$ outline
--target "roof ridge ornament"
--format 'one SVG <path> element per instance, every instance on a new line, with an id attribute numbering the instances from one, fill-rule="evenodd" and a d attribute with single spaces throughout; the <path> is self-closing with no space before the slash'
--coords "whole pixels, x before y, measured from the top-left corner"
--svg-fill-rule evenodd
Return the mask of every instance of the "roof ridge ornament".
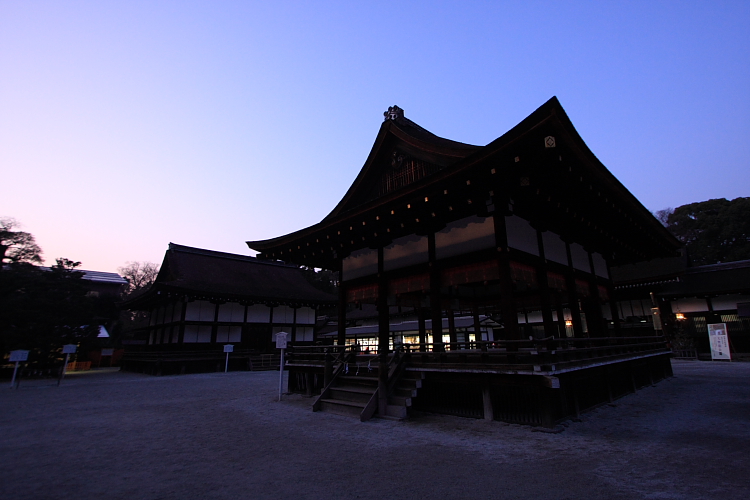
<path id="1" fill-rule="evenodd" d="M 384 114 L 384 121 L 389 121 L 387 120 L 395 121 L 398 123 L 402 123 L 405 121 L 404 110 L 395 105 L 388 108 L 388 109 Z"/>

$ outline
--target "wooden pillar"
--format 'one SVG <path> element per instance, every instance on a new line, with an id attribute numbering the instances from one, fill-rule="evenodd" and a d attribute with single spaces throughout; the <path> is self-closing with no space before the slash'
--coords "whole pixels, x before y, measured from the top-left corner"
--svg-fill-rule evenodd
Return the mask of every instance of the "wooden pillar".
<path id="1" fill-rule="evenodd" d="M 389 330 L 390 326 L 389 315 L 387 279 L 384 272 L 383 249 L 381 246 L 378 250 L 378 273 L 377 277 L 378 281 L 377 309 L 378 313 L 378 352 L 387 354 L 389 350 L 390 334 Z"/>
<path id="2" fill-rule="evenodd" d="M 566 330 L 564 312 L 562 303 L 561 292 L 556 290 L 554 293 L 556 312 L 557 316 L 559 337 L 562 338 L 566 338 Z"/>
<path id="3" fill-rule="evenodd" d="M 482 341 L 481 328 L 479 316 L 479 310 L 478 306 L 475 302 L 472 306 L 473 323 L 475 334 L 475 340 L 478 347 Z"/>
<path id="4" fill-rule="evenodd" d="M 344 346 L 346 342 L 346 321 L 347 299 L 346 287 L 343 280 L 343 258 L 339 263 L 339 284 L 338 311 L 337 309 L 338 317 L 338 321 L 337 330 L 338 328 L 337 343 L 340 346 Z"/>
<path id="5" fill-rule="evenodd" d="M 274 313 L 275 305 L 269 305 L 269 336 L 268 334 L 269 340 L 269 344 L 267 344 L 267 348 L 271 348 L 271 347 L 275 346 L 275 340 L 273 332 Z"/>
<path id="6" fill-rule="evenodd" d="M 387 359 L 389 349 L 390 331 L 387 282 L 384 270 L 384 257 L 383 247 L 378 247 L 378 295 L 377 299 L 378 321 L 378 411 L 381 416 L 385 416 L 387 411 L 387 384 L 388 386 Z"/>
<path id="7" fill-rule="evenodd" d="M 448 322 L 449 331 L 450 339 L 451 344 L 455 344 L 458 342 L 457 337 L 455 323 L 455 317 L 453 309 L 449 306 L 447 310 Z"/>
<path id="8" fill-rule="evenodd" d="M 570 244 L 566 241 L 566 248 L 568 264 L 568 269 L 566 275 L 569 307 L 571 311 L 571 318 L 573 325 L 574 333 L 574 337 L 579 338 L 584 336 L 581 320 L 580 310 L 578 302 L 578 296 L 576 286 L 575 269 L 573 265 L 571 249 L 570 248 Z"/>
<path id="9" fill-rule="evenodd" d="M 440 291 L 441 285 L 441 279 L 436 257 L 435 234 L 431 232 L 428 235 L 428 249 L 430 276 L 430 304 L 432 324 L 433 346 L 433 351 L 445 351 L 442 339 L 442 318 L 441 295 Z"/>
<path id="10" fill-rule="evenodd" d="M 593 260 L 593 256 L 591 252 L 587 252 L 590 269 L 590 285 L 592 297 L 591 298 L 592 303 L 590 308 L 593 317 L 589 322 L 589 331 L 592 332 L 591 325 L 592 322 L 596 324 L 596 328 L 593 331 L 593 336 L 604 337 L 608 337 L 608 329 L 602 313 L 602 300 L 599 292 L 598 283 L 598 279 L 596 274 Z"/>
<path id="11" fill-rule="evenodd" d="M 184 335 L 185 323 L 187 304 L 187 297 L 182 299 L 181 318 L 180 316 L 179 330 L 178 343 L 183 346 L 184 340 Z"/>
<path id="12" fill-rule="evenodd" d="M 426 327 L 425 309 L 421 306 L 417 308 L 418 321 L 419 329 L 419 335 L 420 351 L 425 351 L 426 349 L 425 345 L 427 342 Z"/>
<path id="13" fill-rule="evenodd" d="M 488 377 L 484 375 L 482 386 L 483 410 L 483 416 L 485 420 L 494 420 L 494 414 L 493 401 L 490 382 Z"/>
<path id="14" fill-rule="evenodd" d="M 297 306 L 293 307 L 293 321 L 291 334 L 292 340 L 293 342 L 297 342 L 296 330 L 297 322 Z"/>
<path id="15" fill-rule="evenodd" d="M 555 337 L 555 327 L 552 312 L 547 269 L 542 232 L 537 229 L 537 237 L 539 256 L 537 268 L 537 276 L 539 289 L 540 305 L 542 314 L 545 337 Z"/>
<path id="16" fill-rule="evenodd" d="M 606 262 L 607 266 L 607 273 L 608 277 L 606 286 L 609 297 L 610 312 L 614 326 L 614 332 L 616 337 L 621 337 L 622 335 L 618 308 L 616 299 L 615 290 L 612 282 L 611 273 L 609 262 Z"/>
<path id="17" fill-rule="evenodd" d="M 513 292 L 513 285 L 510 266 L 510 256 L 507 244 L 507 230 L 504 216 L 498 213 L 493 216 L 495 235 L 495 239 L 498 255 L 497 260 L 498 264 L 501 299 L 500 309 L 504 326 L 504 334 L 506 340 L 516 340 L 521 338 L 521 333 L 518 326 L 517 312 Z"/>
<path id="18" fill-rule="evenodd" d="M 219 311 L 220 304 L 215 304 L 213 324 L 212 323 L 211 343 L 214 344 L 217 342 L 217 330 L 218 326 L 217 325 L 218 321 Z"/>

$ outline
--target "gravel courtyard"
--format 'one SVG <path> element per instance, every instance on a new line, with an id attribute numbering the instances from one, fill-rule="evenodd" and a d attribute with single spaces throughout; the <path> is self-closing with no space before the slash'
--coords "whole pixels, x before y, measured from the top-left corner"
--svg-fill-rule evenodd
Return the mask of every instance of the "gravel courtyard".
<path id="1" fill-rule="evenodd" d="M 23 381 L 18 391 L 4 384 L 0 392 L 0 486 L 4 494 L 34 499 L 255 499 L 324 498 L 421 499 L 486 498 L 550 500 L 575 499 L 750 499 L 750 363 L 673 362 L 675 377 L 583 415 L 582 422 L 567 422 L 563 433 L 544 433 L 529 427 L 426 414 L 407 422 L 374 419 L 364 424 L 349 418 L 310 411 L 312 399 L 287 395 L 282 403 L 275 402 L 279 372 L 238 372 L 160 377 L 110 371 L 70 374 L 59 388 L 48 381 Z"/>

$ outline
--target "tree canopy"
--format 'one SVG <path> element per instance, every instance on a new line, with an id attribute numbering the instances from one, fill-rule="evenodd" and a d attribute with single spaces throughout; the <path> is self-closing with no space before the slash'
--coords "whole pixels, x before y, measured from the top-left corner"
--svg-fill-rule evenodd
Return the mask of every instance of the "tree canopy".
<path id="1" fill-rule="evenodd" d="M 750 259 L 750 198 L 742 197 L 730 201 L 726 199 L 712 199 L 707 201 L 688 204 L 678 207 L 669 214 L 670 208 L 658 212 L 660 220 L 666 215 L 666 227 L 684 244 L 693 265 L 704 265 Z"/>
<path id="2" fill-rule="evenodd" d="M 41 256 L 42 252 L 40 247 L 36 243 L 35 238 L 29 233 L 23 231 L 19 231 L 20 224 L 15 219 L 8 217 L 0 217 L 0 266 L 7 263 L 21 263 L 21 262 L 42 264 Z"/>
<path id="3" fill-rule="evenodd" d="M 135 261 L 133 262 L 127 262 L 125 266 L 118 268 L 118 273 L 128 280 L 128 286 L 124 294 L 126 298 L 148 288 L 155 280 L 159 272 L 159 265 L 151 262 L 141 262 Z"/>

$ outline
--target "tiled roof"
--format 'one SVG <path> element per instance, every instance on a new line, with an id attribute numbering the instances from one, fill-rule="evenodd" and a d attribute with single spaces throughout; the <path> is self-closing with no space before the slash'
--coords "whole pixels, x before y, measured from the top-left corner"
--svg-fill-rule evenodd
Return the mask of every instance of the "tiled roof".
<path id="1" fill-rule="evenodd" d="M 242 300 L 275 301 L 282 303 L 304 302 L 309 303 L 336 303 L 336 297 L 316 289 L 305 278 L 298 267 L 281 263 L 261 260 L 251 257 L 184 246 L 170 243 L 160 271 L 152 289 L 237 298 Z"/>

